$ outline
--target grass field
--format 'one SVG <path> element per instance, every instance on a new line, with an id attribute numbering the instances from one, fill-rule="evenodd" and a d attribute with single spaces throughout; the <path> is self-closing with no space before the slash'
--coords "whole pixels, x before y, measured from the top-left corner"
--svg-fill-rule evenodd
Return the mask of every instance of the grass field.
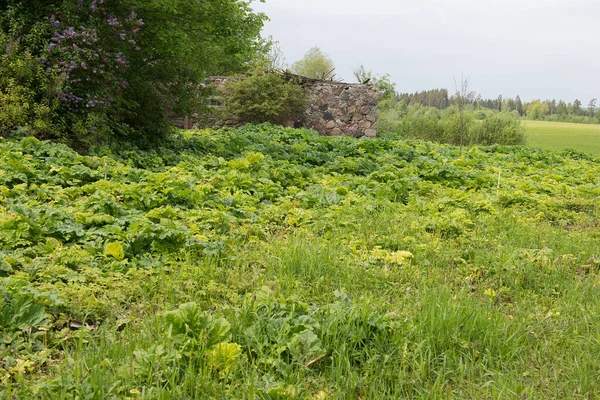
<path id="1" fill-rule="evenodd" d="M 528 145 L 550 150 L 562 150 L 568 148 L 600 156 L 600 124 L 586 124 L 534 121 L 525 120 L 522 124 L 526 127 L 527 141 Z"/>
<path id="2" fill-rule="evenodd" d="M 154 150 L 140 150 L 124 142 L 113 148 L 92 149 L 85 157 L 63 145 L 34 139 L 0 140 L 0 399 L 266 399 L 593 399 L 600 393 L 600 286 L 599 227 L 600 165 L 590 156 L 565 152 L 559 153 L 526 147 L 474 147 L 460 153 L 457 147 L 417 141 L 320 137 L 315 132 L 262 125 L 219 130 L 194 131 L 173 137 Z"/>

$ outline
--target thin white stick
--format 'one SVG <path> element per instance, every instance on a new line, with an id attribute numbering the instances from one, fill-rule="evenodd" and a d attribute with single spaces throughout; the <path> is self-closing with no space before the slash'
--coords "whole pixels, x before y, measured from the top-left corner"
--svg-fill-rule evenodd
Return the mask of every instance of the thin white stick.
<path id="1" fill-rule="evenodd" d="M 498 199 L 499 197 L 499 192 L 501 184 L 501 169 L 499 169 L 498 173 L 498 177 L 497 194 Z"/>

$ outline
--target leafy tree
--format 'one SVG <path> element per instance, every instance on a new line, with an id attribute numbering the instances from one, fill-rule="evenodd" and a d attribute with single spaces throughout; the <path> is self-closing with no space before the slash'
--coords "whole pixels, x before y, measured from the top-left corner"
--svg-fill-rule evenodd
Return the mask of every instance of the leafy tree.
<path id="1" fill-rule="evenodd" d="M 519 95 L 518 94 L 515 100 L 515 107 L 520 117 L 524 115 L 524 110 L 522 102 Z"/>
<path id="2" fill-rule="evenodd" d="M 70 0 L 8 0 L 0 3 L 0 29 L 12 40 L 19 39 L 24 50 L 35 57 L 44 69 L 46 82 L 38 88 L 31 86 L 36 98 L 47 96 L 49 103 L 58 102 L 55 121 L 63 121 L 71 135 L 86 143 L 111 134 L 156 136 L 166 132 L 166 111 L 188 112 L 198 100 L 198 85 L 207 75 L 236 73 L 245 70 L 264 46 L 259 34 L 266 16 L 252 12 L 249 1 L 235 0 Z"/>
<path id="3" fill-rule="evenodd" d="M 555 113 L 560 116 L 566 116 L 568 113 L 568 111 L 566 103 L 562 100 L 560 100 L 556 108 L 556 112 Z"/>
<path id="4" fill-rule="evenodd" d="M 371 71 L 367 71 L 362 64 L 361 66 L 353 71 L 354 76 L 359 83 L 367 84 L 371 83 L 380 94 L 379 100 L 386 103 L 380 103 L 385 108 L 393 105 L 389 102 L 395 102 L 397 98 L 396 84 L 392 82 L 389 73 L 382 76 L 375 76 Z"/>
<path id="5" fill-rule="evenodd" d="M 588 103 L 588 108 L 589 116 L 593 118 L 596 112 L 596 104 L 597 100 L 598 99 L 594 98 Z"/>
<path id="6" fill-rule="evenodd" d="M 256 53 L 255 60 L 251 63 L 254 70 L 261 71 L 283 71 L 287 69 L 286 59 L 278 41 L 272 40 L 274 38 L 270 37 L 263 42 Z"/>
<path id="7" fill-rule="evenodd" d="M 380 100 L 396 100 L 397 94 L 396 89 L 396 84 L 392 82 L 389 74 L 382 76 L 377 76 L 373 78 L 372 82 L 373 86 L 377 89 L 380 95 Z"/>
<path id="8" fill-rule="evenodd" d="M 549 106 L 545 103 L 538 100 L 534 100 L 527 107 L 526 113 L 529 118 L 536 120 L 542 120 L 545 116 L 549 114 Z"/>
<path id="9" fill-rule="evenodd" d="M 556 100 L 554 99 L 550 100 L 548 100 L 547 103 L 549 107 L 549 114 L 551 115 L 555 113 L 556 112 L 557 104 Z"/>
<path id="10" fill-rule="evenodd" d="M 578 99 L 576 99 L 573 103 L 573 114 L 577 116 L 581 115 L 582 114 L 582 110 L 581 106 L 582 104 L 580 100 Z"/>
<path id="11" fill-rule="evenodd" d="M 292 65 L 291 70 L 296 74 L 311 78 L 328 80 L 334 78 L 335 76 L 334 72 L 335 68 L 334 64 L 330 57 L 318 47 L 312 47 L 301 60 L 297 61 Z"/>
<path id="12" fill-rule="evenodd" d="M 507 98 L 509 99 L 505 99 L 503 104 L 502 111 L 512 112 L 513 111 L 516 109 L 515 102 L 512 98 Z"/>

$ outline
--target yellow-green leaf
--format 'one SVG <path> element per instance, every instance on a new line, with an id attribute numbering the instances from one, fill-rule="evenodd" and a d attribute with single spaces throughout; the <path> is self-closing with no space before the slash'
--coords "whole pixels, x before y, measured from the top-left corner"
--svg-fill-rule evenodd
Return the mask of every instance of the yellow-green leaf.
<path id="1" fill-rule="evenodd" d="M 231 368 L 231 367 L 235 365 L 242 352 L 241 353 L 241 348 L 238 344 L 222 342 L 216 345 L 206 352 L 207 361 L 209 366 L 223 374 L 227 374 Z"/>
<path id="2" fill-rule="evenodd" d="M 105 255 L 111 256 L 117 259 L 118 260 L 123 260 L 125 256 L 124 250 L 122 244 L 117 242 L 113 242 L 106 245 L 105 250 Z"/>

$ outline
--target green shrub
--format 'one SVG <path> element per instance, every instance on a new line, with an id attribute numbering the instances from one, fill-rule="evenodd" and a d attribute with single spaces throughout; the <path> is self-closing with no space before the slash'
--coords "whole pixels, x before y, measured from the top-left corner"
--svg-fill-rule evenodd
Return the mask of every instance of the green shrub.
<path id="1" fill-rule="evenodd" d="M 434 115 L 416 114 L 409 114 L 402 119 L 401 123 L 403 136 L 405 137 L 433 141 L 441 141 L 440 139 L 443 135 L 443 129 L 438 118 Z"/>
<path id="2" fill-rule="evenodd" d="M 438 142 L 447 143 L 455 145 L 459 145 L 461 142 L 461 118 L 459 113 L 456 113 L 441 121 L 442 131 L 441 140 L 437 140 Z M 464 131 L 463 144 L 468 145 L 473 142 L 471 132 L 476 123 L 472 114 L 466 112 L 463 117 L 464 119 Z"/>
<path id="3" fill-rule="evenodd" d="M 525 144 L 525 132 L 519 120 L 510 114 L 496 114 L 485 119 L 474 131 L 471 136 L 472 142 L 487 145 L 497 144 L 506 145 L 520 145 Z"/>
<path id="4" fill-rule="evenodd" d="M 264 74 L 255 74 L 248 76 L 241 76 L 231 80 L 226 84 L 224 118 L 231 118 L 236 117 L 245 122 L 270 122 L 278 124 L 282 124 L 289 120 L 298 118 L 307 105 L 308 99 L 302 87 L 294 81 L 289 81 L 274 72 Z"/>
<path id="5" fill-rule="evenodd" d="M 391 138 L 395 137 L 402 136 L 402 129 L 400 121 L 401 118 L 396 110 L 392 109 L 388 109 L 384 110 L 379 109 L 378 119 L 377 123 L 379 132 L 383 133 L 385 138 Z"/>
<path id="6" fill-rule="evenodd" d="M 39 62 L 28 52 L 22 51 L 21 47 L 17 41 L 11 40 L 0 32 L 0 47 L 7 50 L 0 55 L 0 136 L 6 137 L 19 128 L 26 128 L 33 134 L 39 136 L 51 136 L 56 130 L 53 122 L 53 109 L 51 103 L 51 94 L 48 87 L 48 81 Z"/>
<path id="7" fill-rule="evenodd" d="M 394 104 L 386 104 L 386 109 L 380 112 L 378 123 L 382 138 L 409 138 L 456 145 L 461 144 L 461 117 L 456 107 L 450 107 L 444 110 L 418 105 L 402 106 L 401 102 Z M 508 113 L 485 109 L 472 110 L 468 109 L 464 114 L 464 131 L 463 144 L 467 146 L 477 144 L 490 145 L 494 144 L 509 145 L 520 145 L 525 143 L 524 129 L 516 112 Z"/>

